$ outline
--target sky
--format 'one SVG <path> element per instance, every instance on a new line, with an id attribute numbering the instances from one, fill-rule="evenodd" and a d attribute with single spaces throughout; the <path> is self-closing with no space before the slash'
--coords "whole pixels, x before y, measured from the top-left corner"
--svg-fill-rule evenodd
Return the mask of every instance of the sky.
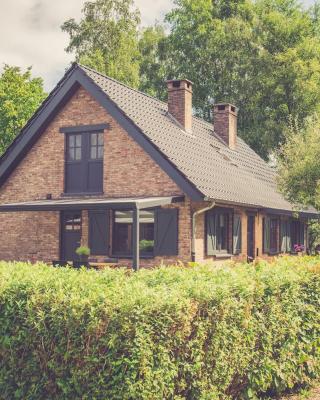
<path id="1" fill-rule="evenodd" d="M 43 77 L 46 91 L 51 90 L 61 77 L 72 60 L 72 55 L 65 52 L 68 42 L 68 34 L 61 32 L 60 26 L 66 20 L 72 17 L 79 20 L 81 14 L 81 10 L 85 0 L 0 0 L 0 69 L 5 64 L 15 65 L 24 68 L 32 66 L 33 75 Z M 134 0 L 141 13 L 142 25 L 152 25 L 156 20 L 161 21 L 166 12 L 172 7 L 173 0 Z M 312 4 L 314 0 L 303 0 L 306 5 Z"/>

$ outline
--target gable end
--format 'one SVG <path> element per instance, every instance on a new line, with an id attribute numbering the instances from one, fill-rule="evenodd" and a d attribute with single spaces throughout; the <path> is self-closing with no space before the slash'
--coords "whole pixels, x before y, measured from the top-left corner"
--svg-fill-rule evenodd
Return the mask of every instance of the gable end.
<path id="1" fill-rule="evenodd" d="M 195 201 L 203 199 L 203 195 L 177 168 L 159 149 L 154 146 L 144 134 L 124 113 L 86 74 L 79 66 L 73 65 L 56 89 L 52 93 L 21 132 L 5 154 L 0 159 L 0 185 L 2 185 L 24 156 L 31 148 L 43 131 L 80 86 L 89 92 L 96 100 L 143 149 L 167 174 L 181 189 L 188 196 Z M 62 132 L 72 128 L 66 126 Z"/>

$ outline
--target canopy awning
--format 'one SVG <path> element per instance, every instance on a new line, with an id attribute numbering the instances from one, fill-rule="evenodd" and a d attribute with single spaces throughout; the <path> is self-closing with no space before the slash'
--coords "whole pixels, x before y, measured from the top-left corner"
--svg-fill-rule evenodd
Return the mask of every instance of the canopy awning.
<path id="1" fill-rule="evenodd" d="M 174 196 L 170 197 L 155 197 L 133 198 L 97 198 L 92 197 L 84 198 L 67 198 L 59 199 L 37 200 L 24 202 L 5 204 L 0 204 L 0 212 L 10 212 L 33 211 L 52 211 L 75 210 L 85 210 L 108 209 L 144 209 L 171 204 L 172 203 L 185 200 L 183 196 Z"/>

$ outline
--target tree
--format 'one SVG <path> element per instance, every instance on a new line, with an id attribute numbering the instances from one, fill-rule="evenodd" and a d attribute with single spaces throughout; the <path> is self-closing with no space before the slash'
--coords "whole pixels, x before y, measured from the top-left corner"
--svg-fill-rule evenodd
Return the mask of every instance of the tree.
<path id="1" fill-rule="evenodd" d="M 70 35 L 70 41 L 66 51 L 70 53 L 75 53 L 76 61 L 93 68 L 107 75 L 134 87 L 138 87 L 139 81 L 139 67 L 138 28 L 140 21 L 140 13 L 133 5 L 133 0 L 95 0 L 85 2 L 82 12 L 82 19 L 77 23 L 74 18 L 67 20 L 62 26 L 62 30 Z"/>
<path id="2" fill-rule="evenodd" d="M 0 77 L 0 155 L 4 152 L 12 141 L 36 110 L 44 99 L 46 95 L 43 89 L 43 80 L 40 78 L 33 78 L 31 74 L 31 66 L 23 73 L 19 67 L 5 65 Z"/>
<path id="3" fill-rule="evenodd" d="M 140 57 L 140 80 L 139 89 L 144 92 L 149 94 L 162 100 L 166 100 L 166 89 L 164 83 L 166 79 L 169 67 L 168 68 L 169 56 L 167 38 L 163 26 L 157 23 L 155 26 L 143 29 L 140 35 L 139 45 Z"/>
<path id="4" fill-rule="evenodd" d="M 239 105 L 239 132 L 254 149 L 265 158 L 284 141 L 284 131 L 290 116 L 302 123 L 304 118 L 318 109 L 320 102 L 320 52 L 318 20 L 319 11 L 316 7 L 311 11 L 304 10 L 297 0 L 175 0 L 175 7 L 166 17 L 171 27 L 169 38 L 174 63 L 171 71 L 172 77 L 185 76 L 194 81 L 194 103 L 197 114 L 211 120 L 210 100 L 216 102 L 227 101 Z"/>
<path id="5" fill-rule="evenodd" d="M 286 134 L 286 141 L 283 145 L 278 153 L 279 187 L 289 201 L 296 204 L 304 206 L 312 206 L 320 210 L 320 159 L 319 154 L 320 132 L 320 118 L 316 115 L 308 118 L 303 129 L 299 127 L 295 124 L 290 124 Z"/>

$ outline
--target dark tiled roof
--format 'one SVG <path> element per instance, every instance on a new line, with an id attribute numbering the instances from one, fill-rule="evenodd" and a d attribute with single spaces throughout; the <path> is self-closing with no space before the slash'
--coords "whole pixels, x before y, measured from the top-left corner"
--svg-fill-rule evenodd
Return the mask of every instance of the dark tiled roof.
<path id="1" fill-rule="evenodd" d="M 203 194 L 206 198 L 266 208 L 285 210 L 292 210 L 292 207 L 277 190 L 275 181 L 276 175 L 274 170 L 249 147 L 242 139 L 238 138 L 236 150 L 231 150 L 214 132 L 213 125 L 193 116 L 193 123 L 192 134 L 185 132 L 176 120 L 168 114 L 167 104 L 100 74 L 82 65 L 82 69 L 134 123 L 148 138 Z"/>
<path id="2" fill-rule="evenodd" d="M 276 189 L 276 172 L 250 148 L 242 139 L 238 138 L 236 150 L 232 150 L 216 135 L 212 124 L 193 116 L 193 124 L 192 133 L 185 132 L 178 123 L 168 112 L 167 104 L 105 76 L 87 67 L 73 64 L 58 84 L 0 159 L 0 184 L 19 161 L 36 135 L 41 129 L 41 118 L 49 118 L 65 89 L 68 84 L 72 85 L 72 79 L 76 80 L 79 72 L 87 77 L 99 91 L 101 90 L 153 145 L 205 198 L 223 202 L 249 205 L 261 208 L 292 211 L 292 207 Z M 308 211 L 314 214 L 314 209 Z"/>

